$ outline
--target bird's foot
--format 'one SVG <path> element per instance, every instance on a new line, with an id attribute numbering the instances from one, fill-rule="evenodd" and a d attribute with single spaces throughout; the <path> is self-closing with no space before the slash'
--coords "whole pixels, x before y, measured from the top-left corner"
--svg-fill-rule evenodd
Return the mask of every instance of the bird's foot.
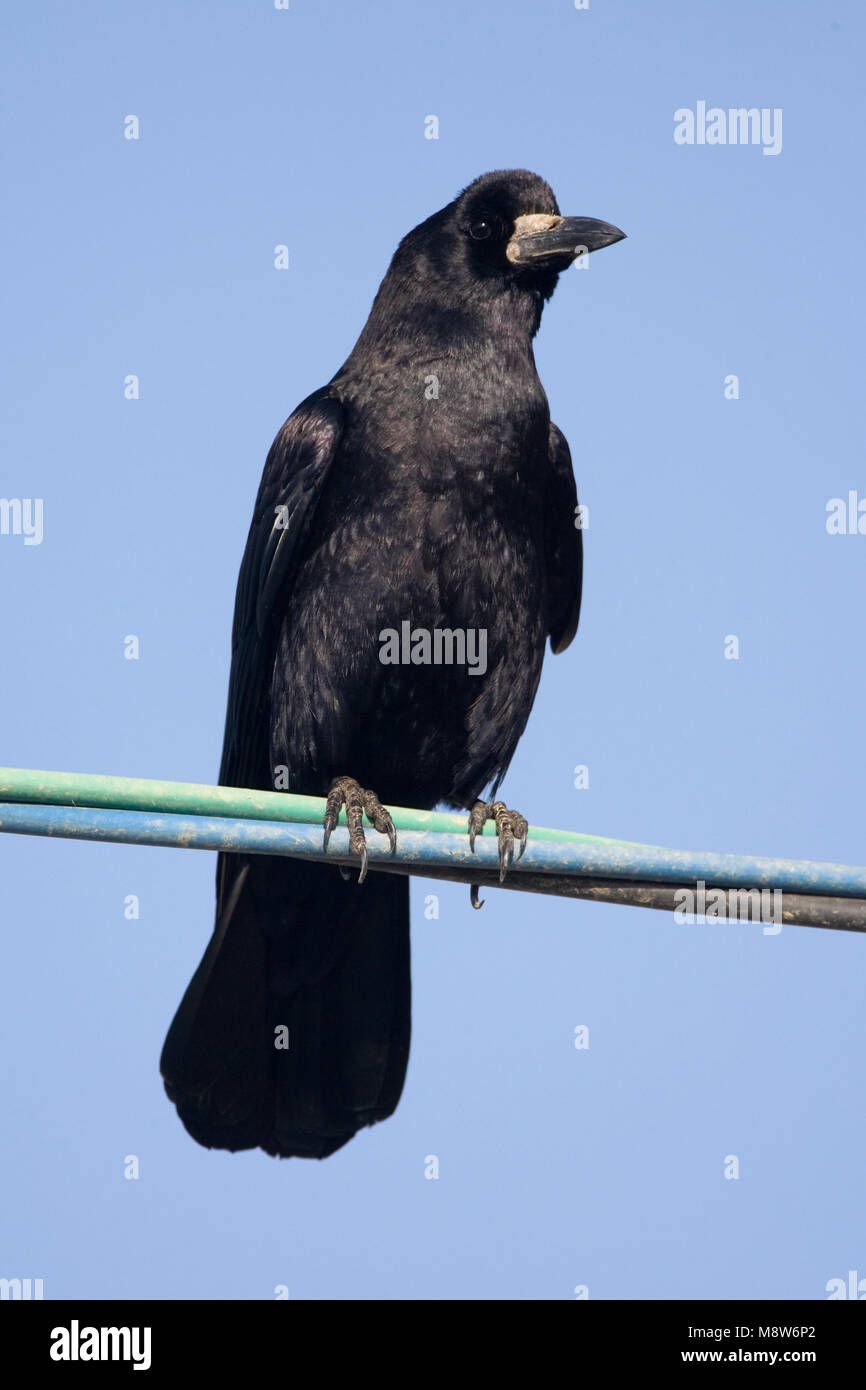
<path id="1" fill-rule="evenodd" d="M 365 835 L 362 824 L 364 812 L 377 831 L 388 835 L 392 855 L 396 849 L 396 831 L 390 814 L 382 805 L 375 792 L 364 789 L 351 777 L 343 776 L 335 779 L 328 793 L 324 821 L 324 835 L 323 848 L 327 850 L 331 833 L 336 826 L 341 808 L 345 805 L 350 847 L 351 851 L 360 857 L 361 867 L 358 883 L 363 883 L 367 873 L 368 861 Z"/>
<path id="2" fill-rule="evenodd" d="M 499 849 L 500 882 L 504 881 L 509 867 L 513 861 L 515 842 L 519 842 L 518 860 L 522 857 L 526 846 L 528 831 L 528 823 L 525 817 L 518 812 L 511 810 L 501 801 L 486 803 L 479 801 L 472 806 L 469 819 L 469 829 L 470 849 L 474 852 L 476 835 L 481 831 L 487 820 L 494 820 L 496 824 Z M 478 895 L 478 884 L 470 887 L 473 908 L 480 908 L 483 904 Z"/>

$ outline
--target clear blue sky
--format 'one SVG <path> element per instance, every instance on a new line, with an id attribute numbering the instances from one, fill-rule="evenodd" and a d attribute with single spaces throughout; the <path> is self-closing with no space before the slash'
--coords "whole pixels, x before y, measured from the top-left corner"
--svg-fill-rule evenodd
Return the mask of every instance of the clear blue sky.
<path id="1" fill-rule="evenodd" d="M 44 499 L 43 543 L 0 534 L 3 763 L 212 782 L 219 765 L 235 579 L 265 452 L 283 418 L 344 361 L 399 238 L 483 170 L 523 165 L 549 179 L 565 212 L 597 216 L 625 228 L 629 239 L 563 277 L 536 344 L 539 369 L 590 509 L 583 618 L 574 647 L 546 664 L 536 708 L 503 790 L 534 822 L 686 848 L 864 862 L 864 535 L 828 536 L 826 502 L 866 488 L 863 443 L 862 167 L 864 10 L 856 3 L 593 0 L 585 13 L 569 2 L 314 3 L 46 4 L 6 14 L 5 161 L 3 497 Z M 425 881 L 413 884 L 414 1042 L 399 1111 L 322 1164 L 205 1152 L 186 1135 L 164 1095 L 156 1064 L 166 1028 L 213 925 L 212 854 L 3 837 L 0 1092 L 3 1114 L 0 1276 L 43 1277 L 45 1296 L 270 1298 L 281 1283 L 297 1298 L 568 1298 L 583 1284 L 593 1298 L 824 1297 L 828 1279 L 866 1272 L 866 1141 L 863 1058 L 866 940 L 848 933 L 676 924 L 670 915 L 493 893 L 479 915 L 464 888 L 441 886 L 439 920 L 424 919 Z M 673 111 L 698 104 L 783 110 L 783 149 L 675 144 Z M 139 636 L 140 660 L 124 660 L 125 635 Z M 590 789 L 574 790 L 575 765 L 590 767 Z M 140 400 L 123 399 L 127 375 L 140 377 Z M 126 895 L 140 897 L 140 920 L 124 919 Z M 285 243 L 291 268 L 273 269 L 274 246 Z M 572 1046 L 578 1024 L 590 1026 L 589 1051 Z M 140 140 L 123 138 L 127 115 L 139 116 Z M 739 376 L 739 400 L 724 399 L 726 375 Z M 727 635 L 739 636 L 739 661 L 724 659 Z M 128 1154 L 139 1156 L 140 1179 L 123 1178 Z M 739 1157 L 740 1178 L 724 1179 L 725 1156 Z"/>

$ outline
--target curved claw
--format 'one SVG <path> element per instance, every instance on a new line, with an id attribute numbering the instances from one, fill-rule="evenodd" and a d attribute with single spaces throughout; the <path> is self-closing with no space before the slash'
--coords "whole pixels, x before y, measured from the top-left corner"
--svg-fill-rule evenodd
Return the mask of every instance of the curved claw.
<path id="1" fill-rule="evenodd" d="M 473 909 L 480 910 L 484 904 L 484 900 L 481 900 L 479 896 L 479 886 L 473 883 L 470 888 L 471 905 Z"/>
<path id="2" fill-rule="evenodd" d="M 489 804 L 478 801 L 472 807 L 469 820 L 469 834 L 470 850 L 474 852 L 476 835 L 479 829 L 483 829 L 486 820 L 495 820 L 499 849 L 499 882 L 504 882 L 509 868 L 523 857 L 527 842 L 529 826 L 527 820 L 519 813 L 508 809 L 504 802 L 498 801 Z M 475 902 L 476 894 L 472 906 L 481 904 Z M 516 844 L 519 848 L 515 857 Z"/>
<path id="3" fill-rule="evenodd" d="M 501 849 L 500 854 L 500 864 L 499 881 L 504 883 L 508 869 L 512 862 L 513 854 L 513 841 L 505 843 Z"/>
<path id="4" fill-rule="evenodd" d="M 391 855 L 395 854 L 397 845 L 397 834 L 391 815 L 382 805 L 374 792 L 363 789 L 352 777 L 342 776 L 335 779 L 327 796 L 324 820 L 323 852 L 327 852 L 332 831 L 337 826 L 341 807 L 345 805 L 350 849 L 360 857 L 359 884 L 364 882 L 368 868 L 368 856 L 362 822 L 364 813 L 377 830 L 388 837 Z M 346 867 L 341 865 L 341 875 L 348 877 Z"/>

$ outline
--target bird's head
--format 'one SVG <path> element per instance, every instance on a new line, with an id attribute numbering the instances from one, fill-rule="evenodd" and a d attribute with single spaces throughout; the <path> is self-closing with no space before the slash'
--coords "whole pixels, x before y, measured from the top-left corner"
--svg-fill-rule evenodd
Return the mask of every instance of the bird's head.
<path id="1" fill-rule="evenodd" d="M 408 359 L 422 353 L 456 352 L 462 344 L 475 349 L 480 338 L 502 340 L 504 334 L 516 341 L 529 341 L 537 331 L 546 299 L 554 292 L 561 273 L 579 256 L 623 240 L 625 232 L 593 217 L 562 217 L 548 182 L 524 169 L 482 174 L 452 201 L 407 234 L 396 250 L 361 335 L 340 374 L 352 367 L 367 373 L 372 356 L 383 360 Z"/>
<path id="2" fill-rule="evenodd" d="M 463 244 L 462 259 L 475 277 L 500 279 L 516 286 L 542 292 L 545 298 L 552 292 L 559 274 L 570 266 L 578 255 L 595 251 L 623 239 L 625 234 L 613 225 L 590 217 L 562 217 L 551 187 L 538 176 L 522 169 L 485 174 L 468 186 L 450 206 L 450 220 Z"/>
<path id="3" fill-rule="evenodd" d="M 406 234 L 398 247 L 358 347 L 385 343 L 389 352 L 423 344 L 453 348 L 463 338 L 470 342 L 482 327 L 492 332 L 532 337 L 538 327 L 543 306 L 555 289 L 559 275 L 581 254 L 592 252 L 624 238 L 624 233 L 608 223 L 587 217 L 562 217 L 549 184 L 525 169 L 487 173 L 474 181 L 450 203 Z"/>

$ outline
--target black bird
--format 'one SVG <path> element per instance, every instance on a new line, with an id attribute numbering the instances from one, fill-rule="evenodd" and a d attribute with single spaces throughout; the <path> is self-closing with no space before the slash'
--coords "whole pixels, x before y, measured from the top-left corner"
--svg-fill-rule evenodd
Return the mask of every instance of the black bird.
<path id="1" fill-rule="evenodd" d="M 350 881 L 335 867 L 270 857 L 219 855 L 215 932 L 170 1028 L 160 1062 L 166 1089 L 189 1133 L 204 1146 L 237 1150 L 259 1146 L 271 1155 L 325 1157 L 396 1108 L 403 1086 L 410 1039 L 409 879 L 367 871 L 362 815 L 394 842 L 388 803 L 429 809 L 440 803 L 470 809 L 470 833 L 495 818 L 503 873 L 527 828 L 523 817 L 481 794 L 495 795 L 527 722 L 541 673 L 546 639 L 557 654 L 570 645 L 579 621 L 582 555 L 569 446 L 551 418 L 531 349 L 545 303 L 574 257 L 617 242 L 625 234 L 597 219 L 561 217 L 552 190 L 539 176 L 520 170 L 486 174 L 403 238 L 354 350 L 328 385 L 304 399 L 280 430 L 267 457 L 238 580 L 221 784 L 266 789 L 287 784 L 297 793 L 328 797 L 325 840 L 344 804 L 362 874 Z M 383 633 L 416 630 L 486 633 L 486 664 L 385 664 Z"/>

